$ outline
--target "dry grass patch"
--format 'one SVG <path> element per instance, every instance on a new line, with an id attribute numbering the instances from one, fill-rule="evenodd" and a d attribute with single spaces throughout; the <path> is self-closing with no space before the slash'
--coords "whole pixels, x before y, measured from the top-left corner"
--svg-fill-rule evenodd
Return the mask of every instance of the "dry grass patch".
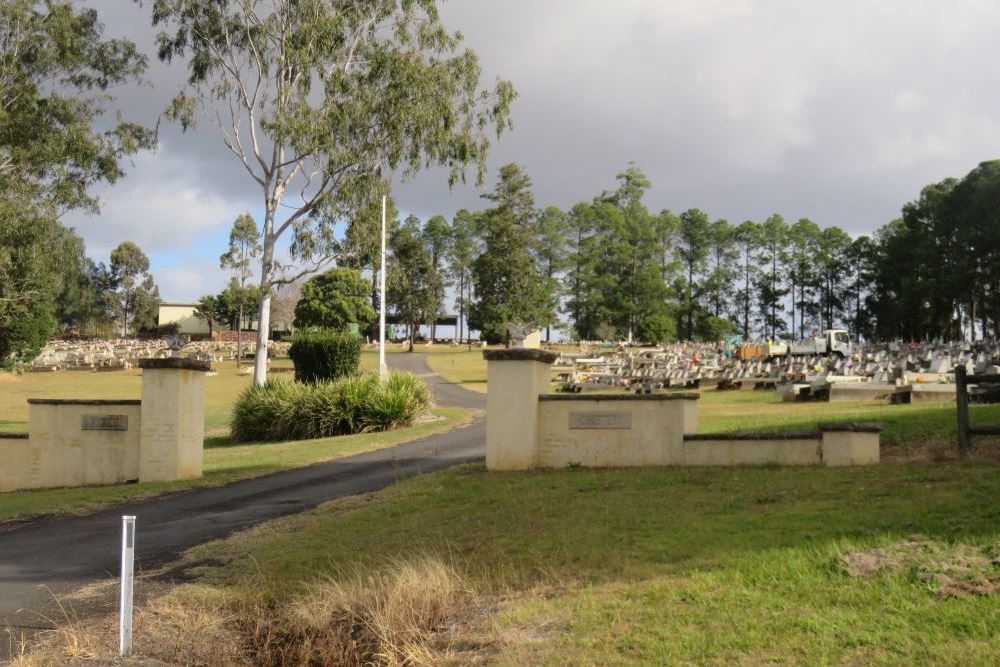
<path id="1" fill-rule="evenodd" d="M 266 582 L 255 580 L 223 594 L 220 589 L 194 585 L 182 586 L 173 593 L 152 600 L 135 613 L 135 654 L 124 663 L 206 666 L 377 666 L 394 667 L 469 663 L 469 647 L 481 648 L 485 643 L 463 638 L 470 619 L 483 617 L 476 600 L 457 573 L 437 559 L 427 558 L 393 564 L 381 570 L 338 577 L 325 576 L 303 586 L 301 592 L 279 601 L 268 594 Z M 69 664 L 106 665 L 123 664 L 117 657 L 117 618 L 111 617 L 96 621 L 67 623 L 24 646 L 12 663 L 14 667 L 44 667 Z"/>
<path id="2" fill-rule="evenodd" d="M 920 536 L 915 536 L 902 541 L 869 550 L 848 552 L 841 559 L 848 574 L 855 577 L 871 577 L 882 574 L 904 573 L 909 574 L 930 586 L 938 598 L 947 598 L 994 594 L 1000 589 L 1000 550 L 997 545 L 975 546 L 963 543 L 950 544 Z"/>
<path id="3" fill-rule="evenodd" d="M 208 598 L 184 593 L 158 598 L 136 611 L 134 618 L 135 655 L 125 662 L 118 658 L 117 617 L 106 617 L 98 620 L 67 622 L 55 630 L 43 633 L 23 646 L 12 662 L 12 667 L 52 667 L 70 664 L 92 665 L 139 664 L 159 663 L 200 667 L 226 667 L 252 664 L 244 641 L 235 627 L 236 617 Z"/>

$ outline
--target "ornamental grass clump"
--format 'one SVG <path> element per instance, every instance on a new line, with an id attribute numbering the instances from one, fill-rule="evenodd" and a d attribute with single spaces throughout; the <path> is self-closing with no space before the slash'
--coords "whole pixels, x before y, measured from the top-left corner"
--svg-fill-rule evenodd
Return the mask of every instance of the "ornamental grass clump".
<path id="1" fill-rule="evenodd" d="M 295 439 L 301 437 L 296 430 L 296 413 L 309 394 L 309 386 L 298 382 L 269 381 L 260 386 L 252 385 L 243 392 L 234 403 L 231 425 L 231 436 L 238 441 Z"/>
<path id="2" fill-rule="evenodd" d="M 354 375 L 331 381 L 311 383 L 275 381 L 245 390 L 234 404 L 231 432 L 234 439 L 241 442 L 321 438 L 348 434 L 383 431 L 410 425 L 431 407 L 430 393 L 425 382 L 410 373 L 393 372 L 383 383 L 375 374 Z"/>

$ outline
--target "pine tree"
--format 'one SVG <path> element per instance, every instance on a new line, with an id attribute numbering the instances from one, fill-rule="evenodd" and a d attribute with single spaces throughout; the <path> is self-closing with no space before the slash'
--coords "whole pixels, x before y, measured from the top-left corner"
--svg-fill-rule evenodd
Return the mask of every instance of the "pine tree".
<path id="1" fill-rule="evenodd" d="M 484 249 L 474 262 L 472 274 L 476 298 L 470 309 L 469 326 L 480 331 L 484 340 L 493 345 L 505 340 L 506 324 L 510 322 L 531 323 L 545 323 L 552 315 L 550 304 L 551 300 L 545 289 L 545 282 L 537 269 L 535 258 L 532 252 L 534 226 L 537 218 L 530 178 L 515 164 L 509 164 L 500 168 L 499 180 L 493 192 L 483 196 L 495 205 L 482 213 L 481 223 Z"/>

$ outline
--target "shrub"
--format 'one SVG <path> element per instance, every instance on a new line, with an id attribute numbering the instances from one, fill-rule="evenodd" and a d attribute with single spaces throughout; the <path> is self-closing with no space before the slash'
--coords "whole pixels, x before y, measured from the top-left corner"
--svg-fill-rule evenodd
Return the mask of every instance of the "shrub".
<path id="1" fill-rule="evenodd" d="M 232 437 L 238 441 L 266 441 L 319 438 L 356 433 L 383 431 L 410 425 L 430 407 L 430 394 L 425 382 L 410 373 L 392 372 L 384 383 L 374 373 L 347 377 L 332 381 L 311 383 L 272 381 L 258 387 L 250 387 L 239 396 L 234 404 L 231 428 Z"/>
<path id="2" fill-rule="evenodd" d="M 356 374 L 360 365 L 361 339 L 349 334 L 326 331 L 296 333 L 288 353 L 294 364 L 296 381 L 312 383 L 335 379 Z"/>
<path id="3" fill-rule="evenodd" d="M 298 437 L 293 431 L 296 426 L 295 414 L 308 392 L 308 386 L 297 382 L 270 381 L 260 386 L 251 385 L 234 402 L 231 429 L 232 437 L 237 441 L 290 439 Z"/>

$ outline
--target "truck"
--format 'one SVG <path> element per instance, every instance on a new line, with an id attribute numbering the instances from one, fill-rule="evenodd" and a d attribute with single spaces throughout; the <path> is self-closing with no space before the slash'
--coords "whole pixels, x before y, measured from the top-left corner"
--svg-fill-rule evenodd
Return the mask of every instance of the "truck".
<path id="1" fill-rule="evenodd" d="M 823 332 L 822 336 L 813 336 L 800 343 L 791 343 L 786 346 L 785 354 L 792 355 L 834 355 L 842 357 L 853 355 L 853 344 L 847 331 L 843 329 L 830 329 Z"/>

